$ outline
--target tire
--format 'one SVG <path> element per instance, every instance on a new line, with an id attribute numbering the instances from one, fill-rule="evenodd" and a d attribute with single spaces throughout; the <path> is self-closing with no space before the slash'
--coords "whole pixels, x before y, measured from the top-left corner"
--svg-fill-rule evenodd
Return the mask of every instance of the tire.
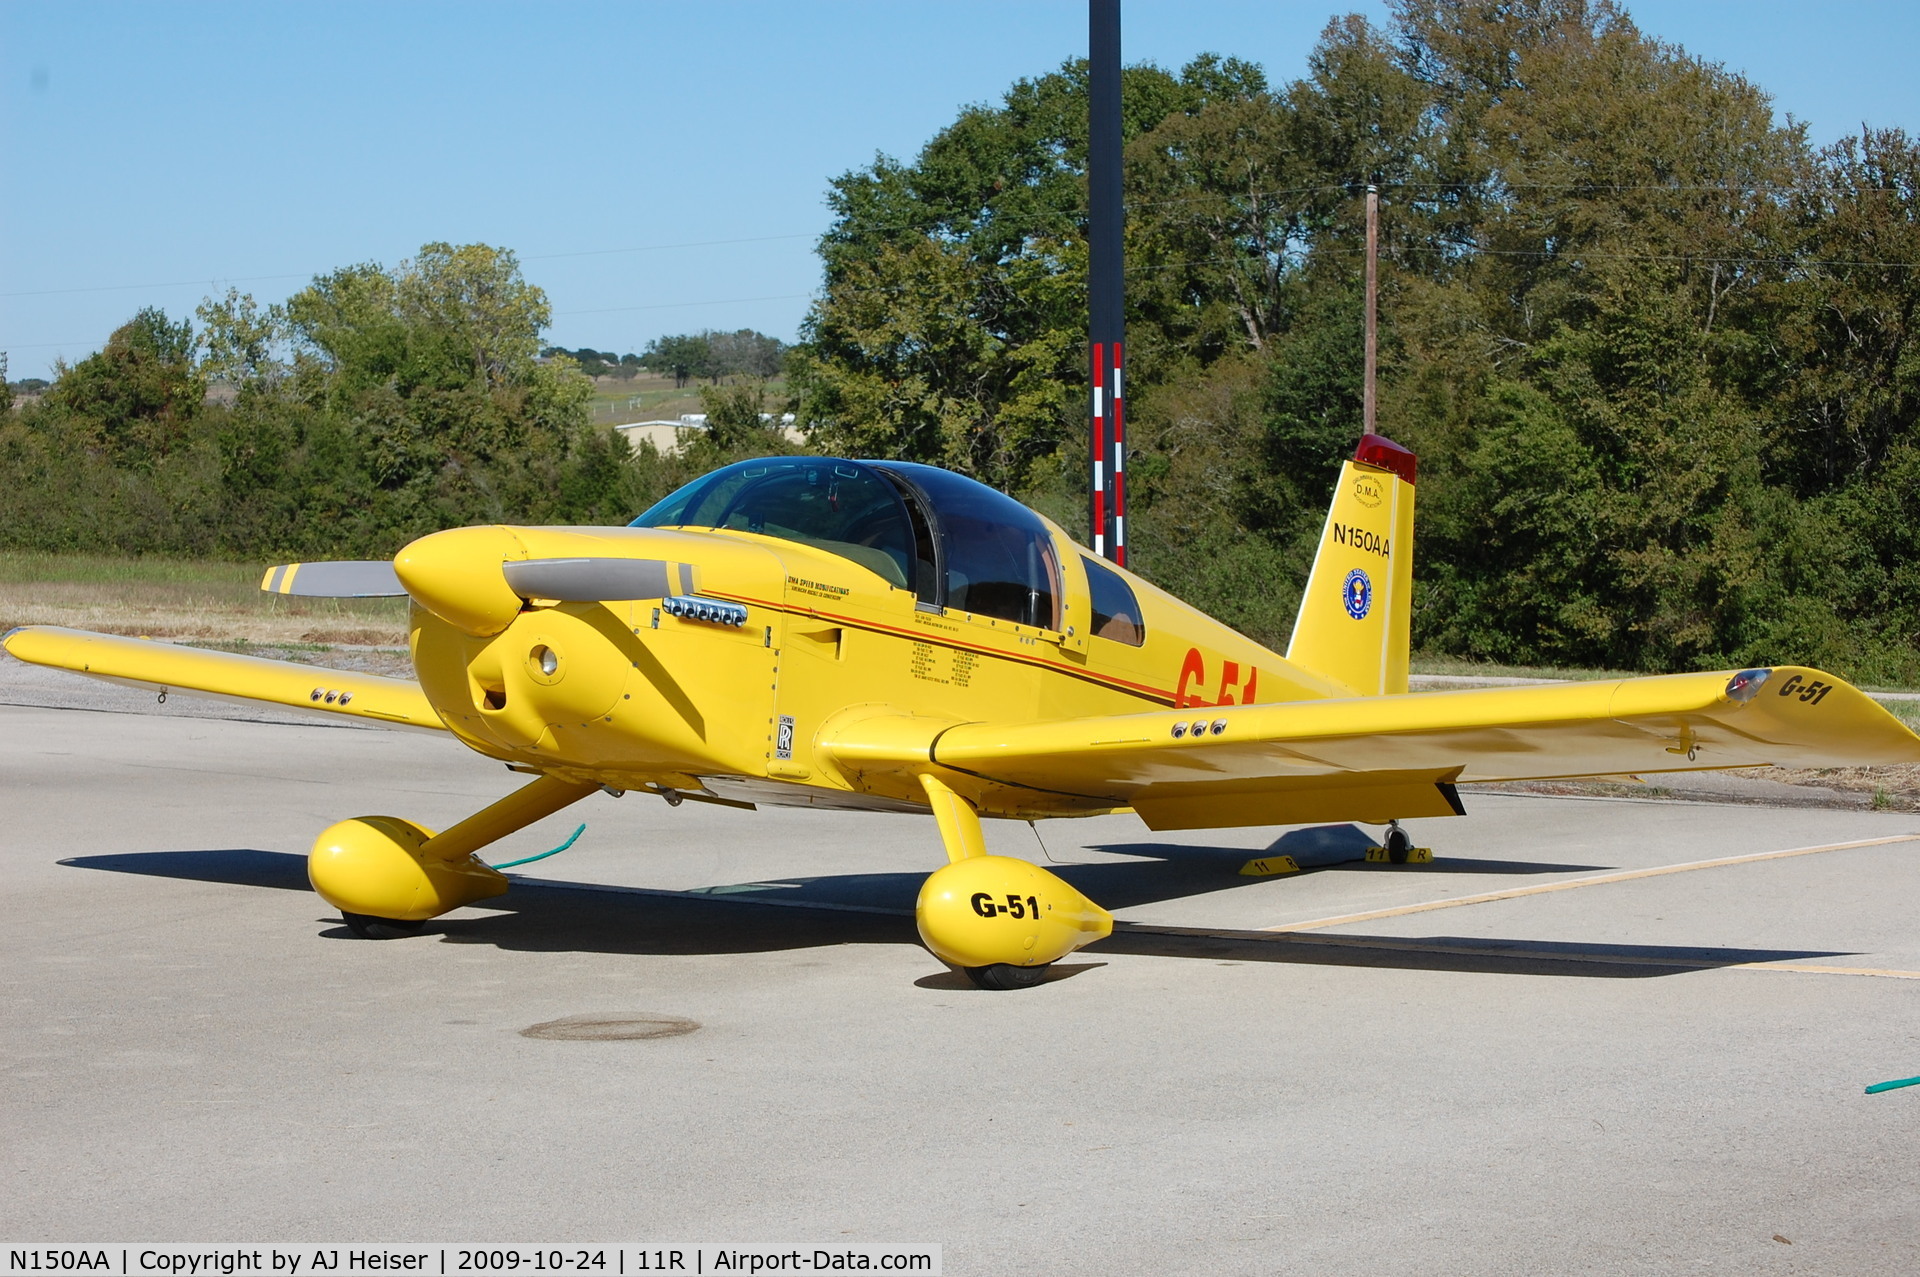
<path id="1" fill-rule="evenodd" d="M 350 930 L 359 938 L 371 940 L 383 940 L 400 938 L 419 934 L 424 925 L 424 920 L 406 920 L 386 918 L 342 911 L 342 919 Z"/>
<path id="2" fill-rule="evenodd" d="M 1389 862 L 1395 864 L 1404 864 L 1408 862 L 1412 844 L 1411 836 L 1402 829 L 1394 827 L 1387 832 L 1384 844 L 1387 851 Z"/>
<path id="3" fill-rule="evenodd" d="M 998 991 L 1032 987 L 1045 981 L 1048 964 L 1024 967 L 1010 964 L 993 964 L 984 966 L 962 968 L 973 984 L 982 989 Z"/>

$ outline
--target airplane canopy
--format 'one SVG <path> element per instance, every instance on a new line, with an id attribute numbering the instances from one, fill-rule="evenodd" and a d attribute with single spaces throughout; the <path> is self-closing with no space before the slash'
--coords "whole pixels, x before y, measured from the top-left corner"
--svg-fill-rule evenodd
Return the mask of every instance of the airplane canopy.
<path id="1" fill-rule="evenodd" d="M 1052 629 L 1058 627 L 1060 574 L 1048 528 L 1035 513 L 1000 492 L 953 472 L 914 463 L 807 457 L 772 457 L 734 463 L 687 484 L 639 516 L 630 526 L 729 529 L 795 541 L 847 558 L 899 588 L 913 590 L 921 603 Z"/>

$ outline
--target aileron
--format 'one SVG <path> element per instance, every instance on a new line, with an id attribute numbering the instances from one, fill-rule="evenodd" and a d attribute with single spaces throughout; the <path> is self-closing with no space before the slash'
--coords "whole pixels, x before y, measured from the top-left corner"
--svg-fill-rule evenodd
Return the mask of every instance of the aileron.
<path id="1" fill-rule="evenodd" d="M 167 692 L 267 703 L 320 714 L 369 720 L 397 726 L 444 730 L 442 721 L 416 683 L 411 681 L 132 638 L 50 626 L 20 627 L 4 637 L 7 652 L 30 663 L 65 669 L 102 680 Z"/>

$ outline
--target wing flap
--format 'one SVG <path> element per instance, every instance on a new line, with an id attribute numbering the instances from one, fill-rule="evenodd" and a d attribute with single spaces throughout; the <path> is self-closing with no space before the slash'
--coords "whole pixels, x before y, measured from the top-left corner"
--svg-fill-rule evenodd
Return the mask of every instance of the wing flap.
<path id="1" fill-rule="evenodd" d="M 345 671 L 52 626 L 31 626 L 12 630 L 2 640 L 8 653 L 23 661 L 153 690 L 267 703 L 337 717 L 357 718 L 397 726 L 444 730 L 443 723 L 418 685 L 409 680 Z"/>
<path id="2" fill-rule="evenodd" d="M 1131 804 L 1144 823 L 1154 831 L 1353 821 L 1383 823 L 1397 819 L 1459 815 L 1465 812 L 1448 773 L 1368 772 L 1333 777 L 1289 778 L 1283 781 L 1206 783 L 1185 787 L 1149 787 L 1134 794 Z"/>
<path id="3" fill-rule="evenodd" d="M 979 723 L 957 726 L 939 735 L 930 761 L 986 781 L 1082 795 L 1145 810 L 1162 803 L 1168 819 L 1204 817 L 1206 802 L 1242 808 L 1241 814 L 1293 809 L 1286 792 L 1362 788 L 1385 802 L 1389 788 L 1432 806 L 1437 786 L 1454 782 L 1557 778 L 1768 765 L 1830 766 L 1920 763 L 1920 738 L 1860 691 L 1818 670 L 1777 666 L 1754 686 L 1754 670 L 1278 704 L 1192 709 L 1024 724 Z"/>

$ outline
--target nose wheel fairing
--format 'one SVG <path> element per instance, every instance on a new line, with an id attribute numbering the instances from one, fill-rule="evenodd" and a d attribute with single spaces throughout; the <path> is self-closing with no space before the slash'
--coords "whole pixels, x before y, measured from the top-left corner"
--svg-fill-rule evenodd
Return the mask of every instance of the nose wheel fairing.
<path id="1" fill-rule="evenodd" d="M 414 822 L 384 815 L 341 821 L 321 834 L 308 858 L 309 879 L 318 894 L 341 912 L 375 920 L 420 921 L 507 891 L 507 878 L 474 856 L 480 848 L 560 810 L 597 790 L 598 786 L 542 776 L 437 835 Z"/>

